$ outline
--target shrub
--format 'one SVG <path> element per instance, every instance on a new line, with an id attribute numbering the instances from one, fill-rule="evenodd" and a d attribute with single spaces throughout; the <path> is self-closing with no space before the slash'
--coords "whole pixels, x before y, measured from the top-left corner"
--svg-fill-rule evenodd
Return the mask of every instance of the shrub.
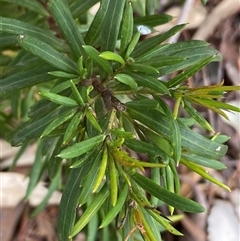
<path id="1" fill-rule="evenodd" d="M 81 1 L 64 1 L 60 0 L 40 1 L 6 1 L 2 3 L 2 15 L 0 23 L 1 37 L 2 78 L 0 82 L 2 104 L 1 115 L 2 134 L 15 146 L 21 146 L 20 153 L 28 145 L 37 141 L 38 148 L 30 176 L 30 180 L 26 196 L 26 200 L 45 171 L 50 178 L 49 193 L 33 214 L 39 213 L 44 207 L 52 192 L 59 188 L 63 189 L 58 218 L 58 233 L 60 241 L 70 240 L 88 224 L 86 231 L 90 236 L 88 240 L 94 240 L 97 236 L 104 240 L 134 240 L 161 240 L 160 231 L 164 229 L 176 235 L 183 235 L 171 225 L 170 218 L 163 216 L 157 208 L 166 203 L 172 216 L 175 208 L 187 212 L 203 212 L 204 208 L 199 204 L 180 195 L 180 184 L 177 166 L 181 163 L 204 178 L 226 189 L 229 188 L 206 173 L 204 167 L 219 169 L 226 168 L 219 160 L 226 154 L 227 146 L 222 144 L 229 138 L 214 131 L 205 118 L 194 108 L 195 104 L 203 106 L 227 117 L 222 110 L 240 111 L 239 109 L 217 100 L 227 91 L 239 90 L 239 87 L 224 86 L 222 82 L 218 85 L 190 88 L 185 81 L 211 62 L 221 60 L 221 55 L 206 42 L 194 40 L 175 43 L 164 43 L 167 39 L 183 29 L 185 24 L 178 25 L 161 34 L 157 34 L 148 38 L 141 37 L 145 31 L 150 32 L 157 25 L 166 23 L 173 18 L 165 14 L 154 15 L 155 1 L 146 1 L 145 11 L 141 12 L 142 1 L 133 2 L 125 0 L 114 1 L 102 0 L 100 7 L 94 17 L 89 14 L 89 8 L 100 1 L 95 0 Z M 190 128 L 197 123 L 211 134 L 208 139 Z M 178 109 L 185 110 L 189 117 L 178 117 Z M 168 105 L 168 100 L 175 103 L 173 112 Z M 82 216 L 77 215 L 78 206 L 83 211 Z M 163 77 L 176 72 L 165 82 Z M 140 159 L 140 154 L 145 154 L 145 159 Z M 133 14 L 133 6 L 136 12 L 136 18 Z"/>

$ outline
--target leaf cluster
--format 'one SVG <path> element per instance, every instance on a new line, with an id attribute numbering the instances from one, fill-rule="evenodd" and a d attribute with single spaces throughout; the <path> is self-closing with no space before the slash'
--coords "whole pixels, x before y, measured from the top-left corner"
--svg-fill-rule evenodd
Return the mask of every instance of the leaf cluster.
<path id="1" fill-rule="evenodd" d="M 219 160 L 226 154 L 227 146 L 223 144 L 228 138 L 216 133 L 204 117 L 194 108 L 194 104 L 201 105 L 227 117 L 222 110 L 240 111 L 239 109 L 217 100 L 227 91 L 239 90 L 239 87 L 225 87 L 223 83 L 213 86 L 190 88 L 184 82 L 211 62 L 221 60 L 221 55 L 206 42 L 194 40 L 175 43 L 164 43 L 167 39 L 183 29 L 185 24 L 177 25 L 166 32 L 145 38 L 144 33 L 153 31 L 154 27 L 168 22 L 173 18 L 165 14 L 154 14 L 158 1 L 135 1 L 121 0 L 117 1 L 101 0 L 76 1 L 72 0 L 51 0 L 42 4 L 35 0 L 5 0 L 1 3 L 4 9 L 12 10 L 19 9 L 18 14 L 13 17 L 10 11 L 0 17 L 1 67 L 0 96 L 2 101 L 1 116 L 3 135 L 10 139 L 12 146 L 21 146 L 19 157 L 27 145 L 37 140 L 38 148 L 30 176 L 30 181 L 26 196 L 28 197 L 46 170 L 51 180 L 48 193 L 42 203 L 33 213 L 35 215 L 43 209 L 53 191 L 59 188 L 64 189 L 59 209 L 58 226 L 59 241 L 70 240 L 83 229 L 89 234 L 88 240 L 94 240 L 98 235 L 102 236 L 101 240 L 109 240 L 110 235 L 116 240 L 161 240 L 160 231 L 167 230 L 176 235 L 183 235 L 173 227 L 169 218 L 159 212 L 158 207 L 166 203 L 172 216 L 175 208 L 187 212 L 203 212 L 204 208 L 199 204 L 180 195 L 180 182 L 177 168 L 179 164 L 184 165 L 204 178 L 226 189 L 225 185 L 212 177 L 205 171 L 205 167 L 220 170 L 226 168 Z M 196 123 L 212 133 L 213 137 L 207 138 L 190 129 Z M 178 111 L 181 107 L 187 112 L 191 118 L 178 118 Z M 99 1 L 101 5 L 93 17 L 88 10 Z M 168 99 L 175 102 L 174 111 L 167 105 Z M 164 76 L 177 72 L 171 79 L 165 81 Z M 77 211 L 80 206 L 84 213 L 79 218 Z M 139 17 L 133 17 L 134 9 Z M 62 183 L 66 174 L 67 182 Z M 11 135 L 5 135 L 8 131 L 12 131 Z M 16 121 L 21 123 L 16 127 Z M 6 111 L 10 106 L 11 112 Z M 143 161 L 140 156 L 146 157 Z"/>

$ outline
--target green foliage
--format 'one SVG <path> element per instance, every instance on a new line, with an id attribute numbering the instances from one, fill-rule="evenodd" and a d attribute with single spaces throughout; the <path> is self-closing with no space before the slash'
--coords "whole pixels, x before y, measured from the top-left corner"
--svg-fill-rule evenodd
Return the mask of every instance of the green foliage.
<path id="1" fill-rule="evenodd" d="M 194 104 L 200 105 L 212 110 L 227 118 L 222 110 L 240 111 L 239 109 L 218 100 L 228 91 L 240 90 L 239 86 L 229 87 L 222 84 L 190 88 L 185 81 L 211 62 L 221 60 L 221 55 L 206 42 L 194 40 L 168 44 L 164 41 L 183 29 L 185 24 L 176 26 L 162 34 L 141 38 L 143 28 L 150 30 L 157 25 L 166 23 L 173 18 L 165 14 L 154 15 L 157 4 L 156 0 L 136 1 L 132 2 L 127 0 L 112 1 L 104 0 L 100 1 L 100 7 L 93 17 L 88 10 L 99 1 L 94 0 L 66 1 L 58 0 L 42 1 L 43 5 L 35 0 L 5 0 L 0 3 L 4 9 L 12 9 L 0 17 L 1 67 L 0 95 L 2 103 L 0 115 L 2 135 L 10 141 L 13 146 L 23 145 L 13 164 L 30 142 L 37 141 L 38 148 L 30 176 L 30 181 L 26 196 L 27 199 L 44 172 L 48 172 L 51 182 L 48 193 L 40 206 L 33 212 L 34 216 L 43 209 L 53 191 L 59 188 L 63 188 L 63 195 L 60 203 L 58 221 L 58 235 L 60 241 L 72 240 L 76 234 L 83 230 L 89 234 L 89 240 L 94 240 L 96 236 L 105 241 L 111 236 L 115 240 L 161 240 L 160 232 L 164 229 L 176 235 L 183 235 L 172 226 L 171 221 L 156 209 L 163 203 L 167 204 L 171 215 L 175 208 L 187 212 L 203 212 L 204 208 L 200 204 L 180 196 L 180 182 L 176 167 L 181 163 L 204 178 L 228 190 L 229 188 L 206 173 L 204 167 L 220 170 L 226 168 L 219 160 L 226 154 L 227 146 L 223 144 L 228 138 L 216 133 L 204 117 L 194 108 Z M 195 123 L 214 134 L 212 138 L 204 137 L 190 128 Z M 178 118 L 179 108 L 186 110 L 191 118 Z M 144 153 L 147 157 L 146 162 L 131 154 L 133 150 L 137 154 Z M 167 81 L 160 77 L 178 72 Z M 168 105 L 168 100 L 175 102 L 174 111 Z M 83 212 L 80 218 L 77 211 L 79 206 Z M 151 170 L 148 178 L 145 173 L 147 169 Z M 133 8 L 138 16 L 133 18 Z"/>

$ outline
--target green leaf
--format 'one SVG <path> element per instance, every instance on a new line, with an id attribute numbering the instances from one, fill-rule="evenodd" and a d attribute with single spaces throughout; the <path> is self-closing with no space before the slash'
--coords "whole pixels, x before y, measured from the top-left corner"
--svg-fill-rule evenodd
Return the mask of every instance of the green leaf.
<path id="1" fill-rule="evenodd" d="M 52 122 L 55 118 L 66 110 L 66 107 L 60 107 L 47 114 L 42 116 L 41 118 L 37 118 L 33 120 L 26 122 L 16 129 L 15 129 L 11 139 L 11 145 L 16 146 L 22 145 L 25 142 L 32 139 L 40 137 L 43 131 L 46 127 L 48 125 Z"/>
<path id="2" fill-rule="evenodd" d="M 132 4 L 129 0 L 129 2 L 127 2 L 125 8 L 123 16 L 123 20 L 121 30 L 121 43 L 119 53 L 120 55 L 125 56 L 123 55 L 127 48 L 132 38 L 133 32 L 133 13 Z"/>
<path id="3" fill-rule="evenodd" d="M 71 238 L 81 231 L 84 228 L 94 215 L 101 207 L 103 205 L 109 194 L 109 192 L 107 188 L 105 187 L 103 187 L 100 192 L 96 195 L 91 203 L 84 212 L 81 217 L 78 221 L 73 228 L 71 232 L 70 237 Z"/>
<path id="4" fill-rule="evenodd" d="M 98 56 L 101 54 L 94 48 L 91 46 L 84 45 L 83 47 L 87 54 L 103 68 L 107 73 L 111 75 L 113 72 L 112 68 L 108 61 Z"/>
<path id="5" fill-rule="evenodd" d="M 138 173 L 132 174 L 132 178 L 136 181 L 136 183 L 140 186 L 150 194 L 153 195 L 164 202 L 182 211 L 187 212 L 193 213 L 197 213 L 205 211 L 205 209 L 199 204 L 189 199 L 187 199 L 176 194 L 170 192 L 155 183 L 148 178 Z"/>
<path id="6" fill-rule="evenodd" d="M 81 191 L 78 201 L 80 207 L 86 203 L 88 201 L 89 197 L 93 191 L 94 185 L 97 178 L 97 174 L 99 173 L 101 161 L 103 157 L 103 149 L 99 150 L 96 148 L 95 152 L 88 158 L 88 162 L 91 162 L 91 166 L 88 172 L 88 173 L 82 183 L 80 183 Z"/>
<path id="7" fill-rule="evenodd" d="M 68 176 L 60 203 L 58 215 L 58 221 L 57 225 L 58 237 L 59 241 L 64 241 L 68 240 L 71 241 L 71 239 L 69 239 L 70 233 L 75 223 L 76 215 L 76 208 L 78 205 L 78 200 L 81 189 L 79 185 L 85 176 L 87 171 L 88 171 L 87 164 L 86 164 L 84 168 L 76 169 L 71 170 Z"/>
<path id="8" fill-rule="evenodd" d="M 63 141 L 63 145 L 65 145 L 69 143 L 72 138 L 73 138 L 76 133 L 76 132 L 78 129 L 78 127 L 82 119 L 83 115 L 83 113 L 81 112 L 77 112 L 71 120 L 67 127 L 65 132 L 64 134 Z"/>
<path id="9" fill-rule="evenodd" d="M 61 39 L 56 38 L 50 31 L 44 30 L 35 26 L 18 20 L 7 18 L 1 17 L 0 15 L 0 31 L 6 32 L 9 33 L 16 35 L 25 35 L 37 38 L 37 39 L 49 44 L 50 45 L 56 49 L 60 51 L 65 51 L 65 53 L 68 49 Z"/>
<path id="10" fill-rule="evenodd" d="M 19 72 L 15 74 L 9 75 L 8 77 L 1 79 L 0 84 L 0 98 L 4 98 L 8 95 L 13 93 L 14 91 L 22 89 L 27 87 L 34 86 L 43 82 L 48 82 L 54 79 L 55 78 L 51 76 L 46 73 L 52 68 L 48 66 L 44 66 L 35 69 L 31 69 L 23 72 Z"/>
<path id="11" fill-rule="evenodd" d="M 80 1 L 72 2 L 74 3 L 70 6 L 70 10 L 74 19 L 80 16 L 89 9 L 96 4 L 99 0 L 87 0 L 89 1 L 82 0 L 78 0 Z"/>
<path id="12" fill-rule="evenodd" d="M 103 142 L 105 136 L 106 135 L 102 134 L 100 135 L 99 135 L 75 144 L 65 149 L 58 154 L 58 157 L 63 158 L 67 158 L 67 159 L 76 157 L 81 155 L 89 151 Z"/>
<path id="13" fill-rule="evenodd" d="M 139 31 L 137 31 L 134 35 L 127 48 L 125 55 L 125 59 L 128 59 L 130 55 L 131 55 L 137 44 L 139 40 L 140 36 L 141 35 Z"/>
<path id="14" fill-rule="evenodd" d="M 200 100 L 199 98 L 199 102 L 203 105 L 210 106 L 222 109 L 229 110 L 237 112 L 240 112 L 240 108 L 236 106 L 232 105 L 222 102 L 210 99 L 201 98 Z M 195 100 L 198 98 L 194 98 Z"/>
<path id="15" fill-rule="evenodd" d="M 109 51 L 105 51 L 101 53 L 100 54 L 99 56 L 104 59 L 108 60 L 112 60 L 120 63 L 123 65 L 125 65 L 125 62 L 123 58 L 119 55 L 113 52 Z"/>
<path id="16" fill-rule="evenodd" d="M 145 98 L 143 99 L 131 101 L 125 103 L 126 107 L 132 108 L 135 109 L 140 109 L 140 110 L 144 109 L 148 109 L 148 110 L 157 108 L 159 107 L 159 103 L 155 100 L 147 98 Z"/>
<path id="17" fill-rule="evenodd" d="M 87 118 L 91 123 L 94 127 L 94 128 L 100 132 L 102 132 L 102 129 L 95 117 L 92 113 L 90 109 L 88 107 L 87 109 L 86 107 L 85 112 Z"/>
<path id="18" fill-rule="evenodd" d="M 134 62 L 129 64 L 126 67 L 131 69 L 131 71 L 136 72 L 140 72 L 151 75 L 155 75 L 159 73 L 159 71 L 154 67 L 148 64 L 143 63 L 145 64 L 143 64 Z"/>
<path id="19" fill-rule="evenodd" d="M 41 138 L 46 136 L 48 135 L 54 130 L 65 122 L 69 120 L 77 111 L 77 109 L 71 109 L 69 110 L 68 110 L 60 115 L 47 126 L 41 136 Z"/>
<path id="20" fill-rule="evenodd" d="M 170 224 L 168 220 L 167 220 L 163 217 L 161 217 L 161 214 L 154 210 L 146 209 L 147 212 L 162 226 L 168 231 L 173 234 L 175 235 L 182 236 L 184 235 L 177 230 Z"/>
<path id="21" fill-rule="evenodd" d="M 78 104 L 74 99 L 64 96 L 59 95 L 54 93 L 48 92 L 39 92 L 38 94 L 43 97 L 49 100 L 54 103 L 65 106 L 73 107 L 77 107 L 78 105 Z"/>
<path id="22" fill-rule="evenodd" d="M 78 90 L 76 86 L 73 82 L 74 81 L 70 80 L 71 90 L 72 88 L 73 93 L 78 104 L 83 107 L 84 105 L 85 107 L 85 104 L 81 95 Z"/>
<path id="23" fill-rule="evenodd" d="M 152 15 L 152 14 L 147 16 L 135 17 L 134 20 L 134 25 L 139 25 L 139 24 L 143 25 L 147 25 L 148 26 L 153 27 L 170 22 L 173 18 L 172 16 L 166 14 L 162 14 Z"/>
<path id="24" fill-rule="evenodd" d="M 165 33 L 147 39 L 138 43 L 131 56 L 134 58 L 138 58 L 150 51 L 155 47 L 178 32 L 184 28 L 186 24 L 183 24 L 175 26 Z"/>
<path id="25" fill-rule="evenodd" d="M 162 56 L 160 57 L 155 57 L 148 59 L 142 59 L 138 61 L 138 62 L 150 65 L 156 68 L 160 68 L 160 67 L 172 65 L 180 63 L 185 60 L 185 58 L 176 56 Z"/>
<path id="26" fill-rule="evenodd" d="M 48 12 L 46 10 L 43 6 L 43 5 L 38 2 L 34 0 L 20 0 L 22 1 L 14 0 L 2 0 L 2 1 L 16 4 L 26 8 L 39 14 L 45 16 L 49 16 Z"/>
<path id="27" fill-rule="evenodd" d="M 187 127 L 181 124 L 179 124 L 180 131 L 182 139 L 182 147 L 191 152 L 197 154 L 207 157 L 214 158 L 218 159 L 224 156 L 227 150 L 227 146 L 220 144 L 210 140 L 191 130 Z M 142 111 L 135 109 L 127 108 L 127 111 L 131 117 L 137 120 L 141 123 L 145 125 L 155 132 L 169 140 L 170 131 L 168 127 L 168 123 L 165 117 L 154 111 L 145 110 L 144 113 Z"/>
<path id="28" fill-rule="evenodd" d="M 113 77 L 116 79 L 120 82 L 127 85 L 131 87 L 131 89 L 136 90 L 137 90 L 138 85 L 137 84 L 135 80 L 129 75 L 122 73 L 118 73 L 120 74 L 117 74 Z"/>
<path id="29" fill-rule="evenodd" d="M 220 181 L 219 181 L 208 174 L 206 170 L 205 170 L 200 166 L 192 162 L 187 161 L 183 158 L 181 158 L 181 163 L 182 163 L 186 166 L 193 171 L 197 173 L 205 179 L 206 179 L 211 182 L 229 191 L 231 191 L 229 187 L 224 184 Z"/>
<path id="30" fill-rule="evenodd" d="M 118 198 L 115 206 L 111 208 L 109 212 L 107 213 L 102 221 L 102 222 L 99 228 L 103 228 L 110 224 L 113 220 L 118 214 L 121 210 L 123 206 L 126 201 L 126 200 L 128 193 L 128 186 L 129 185 L 125 184 Z"/>
<path id="31" fill-rule="evenodd" d="M 49 45 L 41 41 L 36 38 L 28 36 L 20 35 L 17 39 L 20 46 L 24 48 L 25 50 L 30 52 L 34 55 L 39 57 L 51 65 L 66 72 L 78 74 L 78 72 L 76 64 L 70 59 L 66 56 L 60 53 L 52 47 Z"/>
<path id="32" fill-rule="evenodd" d="M 184 81 L 186 80 L 200 70 L 205 66 L 211 62 L 212 62 L 216 55 L 214 55 L 209 57 L 208 57 L 201 60 L 195 64 L 191 66 L 186 70 L 179 74 L 169 81 L 168 80 L 167 86 L 168 84 L 169 88 L 174 87 L 180 84 Z"/>
<path id="33" fill-rule="evenodd" d="M 94 45 L 101 35 L 102 33 L 103 24 L 104 20 L 106 17 L 108 6 L 110 3 L 110 1 L 108 0 L 102 0 L 101 3 L 100 7 L 93 20 L 85 37 L 85 40 L 86 44 L 94 46 Z"/>
<path id="34" fill-rule="evenodd" d="M 78 78 L 78 75 L 70 74 L 65 72 L 59 71 L 51 71 L 47 73 L 50 74 L 50 75 L 62 78 L 73 79 Z"/>
<path id="35" fill-rule="evenodd" d="M 159 156 L 164 160 L 165 160 L 169 159 L 167 155 L 159 148 L 150 143 L 145 142 L 140 140 L 132 139 L 127 139 L 129 140 L 125 140 L 124 143 L 127 147 L 138 153 L 142 153 L 147 154 L 152 157 L 154 158 Z"/>
<path id="36" fill-rule="evenodd" d="M 209 158 L 207 158 L 191 153 L 182 153 L 182 158 L 184 158 L 184 160 L 195 163 L 199 165 L 211 168 L 217 170 L 222 170 L 226 168 L 226 166 L 221 162 L 217 160 Z"/>
<path id="37" fill-rule="evenodd" d="M 104 51 L 108 50 L 110 51 L 114 51 L 119 32 L 124 7 L 125 3 L 125 1 L 109 1 L 109 3 L 107 7 L 105 18 L 103 19 L 101 39 L 101 52 Z"/>
<path id="38" fill-rule="evenodd" d="M 162 100 L 162 99 L 155 96 L 155 99 L 157 99 L 165 114 L 168 122 L 170 133 L 169 139 L 171 144 L 173 148 L 173 157 L 177 164 L 179 163 L 181 156 L 182 149 L 181 148 L 181 136 L 179 127 L 177 122 L 174 118 L 172 111 L 166 103 L 166 102 Z"/>
<path id="39" fill-rule="evenodd" d="M 162 82 L 156 78 L 153 77 L 147 74 L 139 73 L 140 74 L 129 72 L 127 74 L 131 76 L 136 82 L 139 85 L 137 86 L 141 86 L 149 88 L 157 92 L 162 94 L 166 94 L 170 95 L 170 93 L 168 89 L 163 82 Z"/>
<path id="40" fill-rule="evenodd" d="M 188 101 L 184 101 L 184 109 L 188 112 L 190 116 L 194 118 L 201 126 L 207 130 L 211 131 L 209 132 L 214 132 L 213 128 L 201 114 L 194 108 L 192 106 Z"/>
<path id="41" fill-rule="evenodd" d="M 50 10 L 56 22 L 63 33 L 65 38 L 68 42 L 71 48 L 72 52 L 76 57 L 77 59 L 82 55 L 84 55 L 84 51 L 82 47 L 83 44 L 84 46 L 84 42 L 80 32 L 73 18 L 67 5 L 61 0 L 50 0 L 48 4 Z"/>

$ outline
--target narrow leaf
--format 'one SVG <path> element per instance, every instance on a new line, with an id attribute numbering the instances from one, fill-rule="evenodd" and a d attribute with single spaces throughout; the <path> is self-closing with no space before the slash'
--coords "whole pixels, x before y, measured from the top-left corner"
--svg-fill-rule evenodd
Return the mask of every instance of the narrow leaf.
<path id="1" fill-rule="evenodd" d="M 48 4 L 50 10 L 55 20 L 63 33 L 69 44 L 71 48 L 72 52 L 76 57 L 77 59 L 82 55 L 84 55 L 84 51 L 82 47 L 83 44 L 84 46 L 84 42 L 80 32 L 73 18 L 67 5 L 61 0 L 51 0 Z"/>
<path id="2" fill-rule="evenodd" d="M 59 241 L 64 241 L 69 240 L 70 233 L 75 223 L 76 215 L 76 208 L 78 205 L 78 200 L 81 189 L 79 188 L 79 184 L 80 184 L 87 171 L 88 171 L 87 164 L 83 167 L 85 168 L 75 169 L 71 170 L 68 176 L 60 203 L 58 214 L 58 219 L 57 228 Z"/>
<path id="3" fill-rule="evenodd" d="M 167 23 L 173 19 L 173 17 L 169 15 L 165 14 L 160 14 L 154 15 L 152 14 L 147 16 L 135 17 L 134 20 L 134 25 L 140 25 L 138 24 L 144 25 L 148 25 L 146 26 L 154 27 L 163 24 Z M 153 2 L 152 0 L 151 2 Z"/>
<path id="4" fill-rule="evenodd" d="M 222 170 L 226 168 L 226 166 L 221 162 L 217 160 L 203 157 L 192 153 L 183 153 L 182 156 L 186 161 L 192 162 L 202 166 L 208 167 L 217 170 Z"/>
<path id="5" fill-rule="evenodd" d="M 193 171 L 197 173 L 205 179 L 206 179 L 211 182 L 225 189 L 226 190 L 231 191 L 229 187 L 224 184 L 220 181 L 219 181 L 208 174 L 206 170 L 205 170 L 201 167 L 198 165 L 191 162 L 187 161 L 183 158 L 181 159 L 181 163 L 182 163 L 186 166 Z"/>
<path id="6" fill-rule="evenodd" d="M 50 32 L 46 30 L 44 30 L 35 26 L 15 19 L 5 18 L 0 16 L 0 31 L 6 32 L 9 33 L 16 35 L 25 35 L 37 38 L 37 39 L 49 44 L 50 45 L 54 48 L 60 51 L 65 51 L 65 53 L 68 49 L 67 47 L 63 42 L 63 41 L 57 38 Z"/>
<path id="7" fill-rule="evenodd" d="M 108 61 L 98 56 L 101 54 L 94 48 L 91 46 L 84 45 L 83 47 L 87 54 L 103 68 L 107 73 L 111 75 L 113 72 L 112 68 Z"/>
<path id="8" fill-rule="evenodd" d="M 38 2 L 35 0 L 20 0 L 22 1 L 14 0 L 2 0 L 2 1 L 16 4 L 24 7 L 41 15 L 45 16 L 49 16 L 48 12 L 46 10 L 43 6 L 43 5 Z"/>
<path id="9" fill-rule="evenodd" d="M 186 24 L 183 24 L 175 26 L 165 33 L 147 39 L 138 43 L 132 54 L 132 57 L 135 58 L 140 57 L 144 54 L 145 54 L 149 51 L 150 51 L 155 47 L 178 32 L 184 28 Z"/>
<path id="10" fill-rule="evenodd" d="M 69 109 L 71 110 L 68 110 L 60 115 L 48 125 L 44 131 L 41 136 L 41 138 L 46 136 L 50 134 L 50 133 L 61 125 L 65 122 L 69 120 L 76 112 L 78 110 L 74 109 L 76 110 L 73 109 Z"/>
<path id="11" fill-rule="evenodd" d="M 130 72 L 126 74 L 128 74 L 135 80 L 139 87 L 140 86 L 141 86 L 149 88 L 162 94 L 166 94 L 170 95 L 170 93 L 168 89 L 165 85 L 164 83 L 159 80 L 158 79 L 146 74 L 140 73 L 142 74 L 132 73 L 134 72 Z"/>
<path id="12" fill-rule="evenodd" d="M 58 154 L 58 157 L 63 158 L 73 158 L 81 155 L 89 151 L 95 147 L 102 143 L 105 137 L 106 136 L 102 134 L 83 141 L 79 143 L 77 143 L 65 149 Z"/>
<path id="13" fill-rule="evenodd" d="M 20 46 L 24 48 L 25 50 L 30 52 L 34 55 L 38 56 L 39 57 L 51 65 L 66 72 L 78 74 L 77 67 L 75 63 L 70 59 L 66 56 L 60 53 L 52 47 L 49 45 L 33 37 L 28 36 L 20 35 L 17 39 Z"/>
<path id="14" fill-rule="evenodd" d="M 107 198 L 109 194 L 109 192 L 107 188 L 105 187 L 103 187 L 101 191 L 96 195 L 91 203 L 84 212 L 81 217 L 75 225 L 72 230 L 69 238 L 71 238 L 81 231 L 84 228 L 94 215 L 101 207 Z"/>
<path id="15" fill-rule="evenodd" d="M 126 3 L 125 10 L 124 10 L 122 26 L 121 33 L 121 43 L 119 52 L 123 57 L 123 54 L 126 50 L 132 38 L 133 30 L 133 13 L 132 4 L 130 1 Z"/>
<path id="16" fill-rule="evenodd" d="M 54 93 L 48 92 L 38 92 L 39 95 L 49 100 L 54 103 L 65 106 L 73 107 L 77 107 L 78 105 L 78 104 L 74 99 L 64 96 L 59 95 Z"/>
<path id="17" fill-rule="evenodd" d="M 0 98 L 4 98 L 4 96 L 8 95 L 14 92 L 14 91 L 22 89 L 27 87 L 34 86 L 43 82 L 48 82 L 54 79 L 55 78 L 47 74 L 48 71 L 52 69 L 50 66 L 44 66 L 34 69 L 28 70 L 23 72 L 19 72 L 15 74 L 9 75 L 8 77 L 1 79 L 0 84 Z"/>
<path id="18" fill-rule="evenodd" d="M 180 210 L 187 212 L 194 213 L 203 212 L 205 209 L 199 204 L 191 200 L 170 192 L 155 183 L 148 178 L 138 173 L 136 173 L 132 175 L 133 178 L 137 183 L 139 185 L 150 194 L 153 195 L 168 204 Z"/>
<path id="19" fill-rule="evenodd" d="M 116 42 L 118 37 L 122 16 L 125 3 L 125 1 L 109 1 L 109 3 L 107 7 L 107 11 L 104 19 L 103 20 L 102 30 L 101 39 L 101 51 L 107 51 L 105 50 L 114 51 L 116 44 Z"/>
<path id="20" fill-rule="evenodd" d="M 106 215 L 102 221 L 102 222 L 99 228 L 103 228 L 110 224 L 113 220 L 118 214 L 122 208 L 126 200 L 128 193 L 128 186 L 129 185 L 125 184 L 118 198 L 115 206 L 111 208 L 109 212 Z"/>
<path id="21" fill-rule="evenodd" d="M 197 72 L 212 61 L 215 57 L 215 55 L 208 57 L 198 62 L 190 67 L 186 70 L 179 74 L 168 82 L 168 86 L 171 88 L 172 87 L 174 87 L 180 84 L 185 80 L 186 80 Z"/>

